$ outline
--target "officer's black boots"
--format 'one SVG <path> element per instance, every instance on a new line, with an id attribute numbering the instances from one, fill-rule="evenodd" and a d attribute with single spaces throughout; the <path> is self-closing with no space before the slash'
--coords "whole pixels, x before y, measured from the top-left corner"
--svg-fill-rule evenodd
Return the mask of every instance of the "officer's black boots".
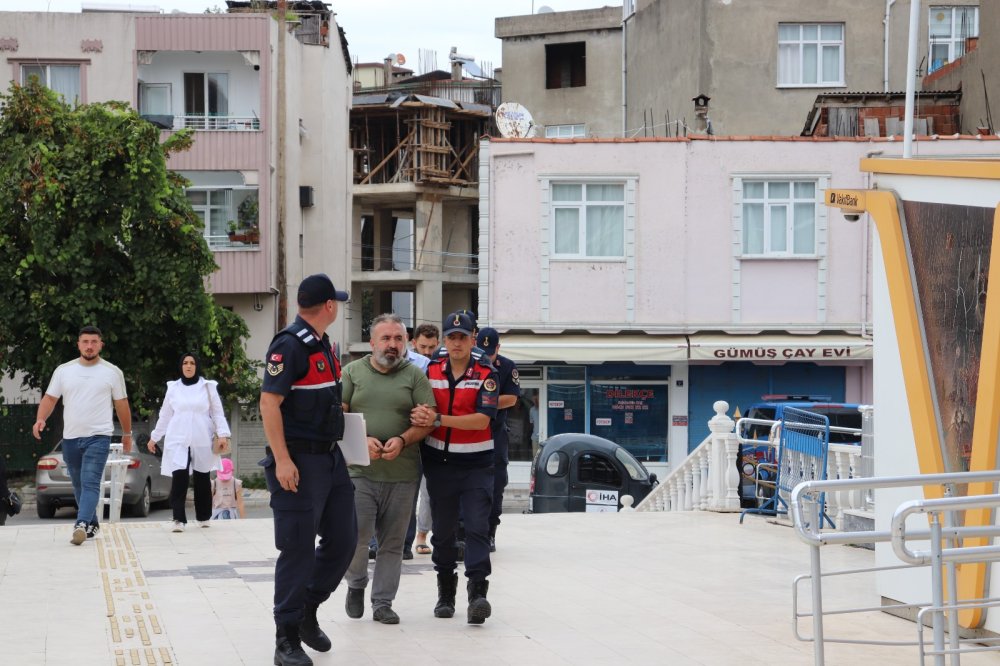
<path id="1" fill-rule="evenodd" d="M 317 616 L 317 605 L 307 604 L 304 609 L 303 619 L 299 626 L 299 634 L 301 641 L 314 650 L 321 652 L 326 652 L 330 650 L 332 646 L 331 641 L 319 626 Z"/>
<path id="2" fill-rule="evenodd" d="M 278 626 L 276 632 L 276 647 L 273 662 L 275 666 L 313 666 L 313 661 L 304 651 L 301 647 L 298 624 Z"/>
<path id="3" fill-rule="evenodd" d="M 457 573 L 446 574 L 444 573 L 437 573 L 438 600 L 434 610 L 435 617 L 442 618 L 450 618 L 454 616 L 455 610 L 455 605 L 458 577 Z"/>
<path id="4" fill-rule="evenodd" d="M 483 624 L 487 618 L 491 616 L 491 606 L 486 597 L 488 591 L 489 581 L 468 581 L 467 586 L 468 597 L 469 603 L 467 613 L 467 622 L 470 624 Z"/>

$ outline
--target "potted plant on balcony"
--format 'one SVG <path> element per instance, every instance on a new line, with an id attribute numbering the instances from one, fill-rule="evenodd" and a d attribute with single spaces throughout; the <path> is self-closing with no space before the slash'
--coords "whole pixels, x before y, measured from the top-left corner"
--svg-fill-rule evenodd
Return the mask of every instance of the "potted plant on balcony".
<path id="1" fill-rule="evenodd" d="M 230 220 L 227 225 L 227 232 L 230 242 L 238 242 L 248 244 L 257 244 L 259 240 L 259 211 L 258 200 L 256 196 L 251 196 L 239 204 L 237 211 L 238 221 Z"/>

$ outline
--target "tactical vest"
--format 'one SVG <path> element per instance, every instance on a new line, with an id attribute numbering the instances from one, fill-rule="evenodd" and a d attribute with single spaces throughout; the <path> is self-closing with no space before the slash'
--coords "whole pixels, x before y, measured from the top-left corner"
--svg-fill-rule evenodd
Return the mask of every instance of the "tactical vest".
<path id="1" fill-rule="evenodd" d="M 436 399 L 438 412 L 443 415 L 463 416 L 476 413 L 478 395 L 483 383 L 491 376 L 492 367 L 486 358 L 471 362 L 461 379 L 452 388 L 447 375 L 447 360 L 436 360 L 428 366 L 427 375 Z M 489 466 L 493 464 L 493 450 L 494 446 L 491 425 L 478 430 L 466 430 L 440 426 L 426 437 L 421 454 L 440 461 L 453 461 L 461 465 L 476 466 Z"/>
<path id="2" fill-rule="evenodd" d="M 300 322 L 294 322 L 274 336 L 288 335 L 294 337 L 300 345 L 301 353 L 308 355 L 308 371 L 291 385 L 291 390 L 281 404 L 281 409 L 286 440 L 302 440 L 332 443 L 342 439 L 344 428 L 344 417 L 342 409 L 342 395 L 341 372 L 339 360 L 333 353 L 328 353 L 321 339 L 317 338 L 309 327 Z"/>

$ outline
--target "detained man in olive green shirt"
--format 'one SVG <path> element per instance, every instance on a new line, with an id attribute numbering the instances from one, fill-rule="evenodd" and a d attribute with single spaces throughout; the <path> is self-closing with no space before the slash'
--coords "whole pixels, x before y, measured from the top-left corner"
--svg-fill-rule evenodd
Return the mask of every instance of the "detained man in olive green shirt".
<path id="1" fill-rule="evenodd" d="M 342 372 L 344 411 L 363 413 L 367 430 L 370 466 L 350 466 L 349 472 L 355 487 L 355 499 L 358 523 L 358 545 L 345 578 L 348 588 L 345 606 L 348 617 L 359 618 L 364 615 L 364 591 L 368 583 L 368 544 L 374 534 L 378 544 L 370 597 L 374 620 L 386 624 L 397 624 L 400 616 L 391 608 L 399 585 L 405 535 L 412 512 L 420 477 L 419 442 L 434 428 L 410 426 L 410 411 L 418 404 L 435 404 L 430 383 L 423 371 L 406 359 L 407 339 L 405 326 L 397 315 L 383 314 L 374 319 L 371 326 L 371 354 L 345 366 Z"/>

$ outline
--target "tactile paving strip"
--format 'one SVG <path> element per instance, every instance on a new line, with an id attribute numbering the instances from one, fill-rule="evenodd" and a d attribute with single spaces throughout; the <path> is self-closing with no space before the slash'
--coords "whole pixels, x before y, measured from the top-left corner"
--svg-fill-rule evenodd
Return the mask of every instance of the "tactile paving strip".
<path id="1" fill-rule="evenodd" d="M 106 604 L 106 614 L 110 626 L 115 666 L 173 666 L 175 662 L 166 636 L 163 631 L 132 543 L 123 523 L 103 524 L 101 531 L 96 540 L 99 568 Z"/>

